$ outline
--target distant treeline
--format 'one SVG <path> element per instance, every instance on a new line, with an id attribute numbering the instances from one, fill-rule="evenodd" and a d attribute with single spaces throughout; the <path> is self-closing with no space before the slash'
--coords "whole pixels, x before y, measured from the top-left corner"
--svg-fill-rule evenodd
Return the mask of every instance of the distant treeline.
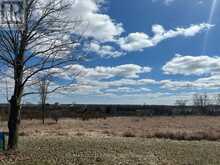
<path id="1" fill-rule="evenodd" d="M 72 105 L 46 104 L 46 117 L 49 118 L 59 119 L 60 118 L 80 118 L 84 119 L 97 118 L 113 117 L 134 116 L 178 116 L 197 115 L 220 116 L 220 106 L 216 106 L 212 105 L 204 107 L 192 106 L 176 106 L 154 105 L 82 105 L 78 104 Z M 42 116 L 41 109 L 41 105 L 23 105 L 21 115 L 22 119 L 40 119 Z M 7 119 L 9 106 L 5 104 L 0 104 L 0 115 L 1 119 Z"/>

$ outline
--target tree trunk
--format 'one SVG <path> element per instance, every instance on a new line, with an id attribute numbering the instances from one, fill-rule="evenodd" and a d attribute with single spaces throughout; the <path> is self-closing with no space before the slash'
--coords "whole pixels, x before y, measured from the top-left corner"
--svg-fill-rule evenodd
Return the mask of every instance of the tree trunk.
<path id="1" fill-rule="evenodd" d="M 42 122 L 44 126 L 45 123 L 45 104 L 43 102 L 42 107 Z"/>
<path id="2" fill-rule="evenodd" d="M 9 133 L 8 146 L 8 150 L 13 150 L 17 149 L 18 139 L 19 127 L 21 119 L 20 116 L 21 107 L 20 102 L 21 102 L 20 99 L 14 96 L 13 95 L 10 101 L 10 111 L 8 125 Z"/>
<path id="3" fill-rule="evenodd" d="M 8 146 L 8 150 L 13 150 L 17 149 L 18 140 L 19 132 L 19 127 L 21 120 L 20 112 L 21 110 L 21 101 L 23 93 L 23 83 L 22 85 L 23 77 L 23 54 L 22 52 L 20 56 L 19 54 L 16 58 L 16 65 L 14 69 L 14 79 L 15 81 L 14 92 L 11 98 L 10 103 L 10 110 L 8 124 L 9 133 Z"/>

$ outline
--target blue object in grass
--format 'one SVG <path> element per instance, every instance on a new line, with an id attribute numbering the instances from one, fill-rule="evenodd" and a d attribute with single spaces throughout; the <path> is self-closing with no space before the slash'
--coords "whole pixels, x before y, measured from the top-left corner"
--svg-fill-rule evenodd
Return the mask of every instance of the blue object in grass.
<path id="1" fill-rule="evenodd" d="M 0 150 L 4 151 L 5 149 L 5 136 L 4 132 L 0 132 Z"/>

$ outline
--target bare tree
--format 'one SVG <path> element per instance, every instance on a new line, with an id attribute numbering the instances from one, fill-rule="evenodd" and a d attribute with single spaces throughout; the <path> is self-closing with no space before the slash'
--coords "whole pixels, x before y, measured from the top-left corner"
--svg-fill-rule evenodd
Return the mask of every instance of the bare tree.
<path id="1" fill-rule="evenodd" d="M 60 89 L 64 89 L 67 84 L 62 86 L 52 85 L 54 83 L 52 74 L 56 74 L 53 72 L 45 72 L 44 74 L 39 76 L 38 79 L 39 82 L 37 84 L 38 92 L 34 92 L 31 94 L 39 94 L 40 96 L 41 107 L 42 113 L 42 121 L 43 125 L 45 123 L 46 111 L 46 103 L 48 98 L 50 94 L 57 92 L 59 92 Z M 72 83 L 68 83 L 68 85 L 70 84 Z"/>
<path id="2" fill-rule="evenodd" d="M 204 94 L 194 94 L 193 97 L 193 102 L 194 106 L 195 106 L 204 112 L 207 110 L 207 106 L 211 103 L 210 102 L 208 95 L 206 93 Z"/>
<path id="3" fill-rule="evenodd" d="M 181 109 L 182 113 L 185 113 L 186 108 L 188 100 L 180 99 L 178 100 L 176 100 L 175 104 L 179 109 L 180 111 Z"/>
<path id="4" fill-rule="evenodd" d="M 31 95 L 36 94 L 40 96 L 41 107 L 42 113 L 42 121 L 43 125 L 45 123 L 46 111 L 46 103 L 48 98 L 50 94 L 56 93 L 61 95 L 65 95 L 65 91 L 64 93 L 63 91 L 69 90 L 67 91 L 72 92 L 76 90 L 72 89 L 68 89 L 71 84 L 73 84 L 74 80 L 68 82 L 62 85 L 57 85 L 56 81 L 56 77 L 53 77 L 60 73 L 56 70 L 54 71 L 48 70 L 50 71 L 45 72 L 42 74 L 38 75 L 36 79 L 35 80 L 35 85 L 32 85 L 37 87 L 37 91 L 26 93 L 26 95 Z M 81 72 L 79 71 L 77 72 L 72 72 L 72 75 L 75 77 L 79 75 L 80 75 Z M 65 72 L 65 68 L 61 71 Z M 61 91 L 62 90 L 62 93 Z"/>
<path id="5" fill-rule="evenodd" d="M 49 89 L 48 90 L 50 83 L 50 81 L 48 76 L 46 75 L 40 78 L 39 87 L 39 91 L 41 103 L 42 113 L 42 121 L 43 125 L 45 123 L 46 107 L 46 103 L 48 95 Z"/>
<path id="6" fill-rule="evenodd" d="M 176 100 L 175 105 L 181 107 L 185 107 L 187 104 L 188 100 L 187 100 L 179 99 L 181 100 Z"/>
<path id="7" fill-rule="evenodd" d="M 215 105 L 218 106 L 220 105 L 220 94 L 218 94 L 214 96 L 213 100 Z"/>
<path id="8" fill-rule="evenodd" d="M 65 66 L 77 62 L 78 57 L 70 53 L 78 44 L 80 36 L 76 36 L 70 35 L 71 31 L 78 25 L 80 21 L 73 20 L 64 14 L 70 9 L 71 4 L 63 0 L 49 0 L 45 1 L 41 0 L 22 0 L 22 9 L 20 12 L 21 16 L 12 23 L 7 16 L 5 22 L 0 31 L 0 62 L 2 74 L 11 78 L 14 82 L 14 90 L 10 100 L 10 111 L 8 125 L 9 132 L 8 147 L 9 150 L 17 148 L 19 127 L 21 119 L 20 117 L 21 107 L 21 101 L 23 96 L 27 95 L 24 89 L 34 84 L 35 84 L 35 76 L 52 68 L 61 68 Z M 18 13 L 12 13 L 15 15 Z"/>
<path id="9" fill-rule="evenodd" d="M 213 96 L 212 104 L 214 109 L 214 111 L 218 111 L 220 106 L 220 94 L 217 94 Z"/>

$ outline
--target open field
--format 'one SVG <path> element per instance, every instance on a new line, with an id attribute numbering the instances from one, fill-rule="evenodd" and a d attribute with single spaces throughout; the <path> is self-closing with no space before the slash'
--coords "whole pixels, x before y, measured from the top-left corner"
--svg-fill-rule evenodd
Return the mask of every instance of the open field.
<path id="1" fill-rule="evenodd" d="M 69 138 L 64 136 L 57 136 L 52 138 L 46 137 L 21 137 L 20 150 L 16 156 L 12 155 L 0 161 L 0 164 L 32 165 L 220 165 L 220 143 L 203 141 L 190 141 L 192 142 L 182 141 L 161 140 L 155 139 L 131 138 L 117 138 L 119 137 L 107 138 L 81 137 L 73 137 Z"/>
<path id="2" fill-rule="evenodd" d="M 142 118 L 134 117 L 119 117 L 103 119 L 97 119 L 85 121 L 73 119 L 64 119 L 60 120 L 57 124 L 51 120 L 47 120 L 45 125 L 42 125 L 40 120 L 26 120 L 22 121 L 20 132 L 22 135 L 29 136 L 53 136 L 60 135 L 67 136 L 71 137 L 79 134 L 87 136 L 105 136 L 114 136 L 152 138 L 167 138 L 181 140 L 199 140 L 203 139 L 210 140 L 220 140 L 220 117 L 201 117 L 197 116 L 193 117 L 154 117 L 150 118 L 146 117 Z M 1 124 L 5 131 L 7 131 L 6 126 L 6 122 Z"/>
<path id="3" fill-rule="evenodd" d="M 57 124 L 51 120 L 47 120 L 46 124 L 42 125 L 40 120 L 28 120 L 22 121 L 20 132 L 19 152 L 15 154 L 0 154 L 0 164 L 4 164 L 33 165 L 31 164 L 48 165 L 60 164 L 69 165 L 73 164 L 80 165 L 151 165 L 220 165 L 220 117 L 157 117 L 149 118 L 125 117 L 123 118 L 112 118 L 84 121 L 80 120 L 62 119 Z M 6 122 L 0 124 L 0 126 L 6 131 Z M 187 139 L 178 141 L 169 139 Z M 185 141 L 187 140 L 194 140 L 192 141 Z"/>

